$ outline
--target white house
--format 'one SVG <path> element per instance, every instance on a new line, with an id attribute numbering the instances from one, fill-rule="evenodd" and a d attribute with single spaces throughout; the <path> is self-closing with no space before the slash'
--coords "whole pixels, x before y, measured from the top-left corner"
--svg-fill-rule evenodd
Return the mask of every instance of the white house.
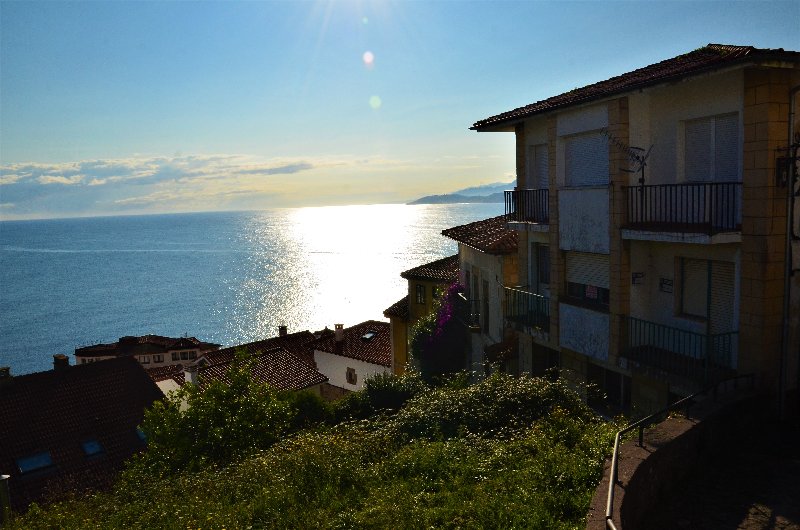
<path id="1" fill-rule="evenodd" d="M 334 334 L 323 336 L 314 343 L 314 359 L 317 369 L 328 378 L 329 385 L 348 391 L 354 391 L 362 389 L 366 379 L 381 373 L 391 373 L 392 359 L 390 323 L 375 321 L 367 321 L 344 329 L 343 324 L 336 324 Z"/>

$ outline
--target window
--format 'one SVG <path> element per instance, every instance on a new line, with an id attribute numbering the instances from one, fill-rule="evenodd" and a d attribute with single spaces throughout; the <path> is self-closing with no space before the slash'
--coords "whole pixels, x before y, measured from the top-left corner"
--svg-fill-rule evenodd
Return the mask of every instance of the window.
<path id="1" fill-rule="evenodd" d="M 348 367 L 346 371 L 346 380 L 348 384 L 355 385 L 357 384 L 357 377 L 356 372 L 354 368 L 350 368 Z"/>
<path id="2" fill-rule="evenodd" d="M 172 351 L 171 356 L 172 361 L 176 361 L 180 360 L 179 353 L 177 352 L 173 352 Z"/>
<path id="3" fill-rule="evenodd" d="M 181 351 L 180 354 L 181 360 L 188 360 L 188 352 L 186 351 Z"/>
<path id="4" fill-rule="evenodd" d="M 576 301 L 607 308 L 609 304 L 609 255 L 579 252 L 567 252 L 566 257 L 566 267 L 567 295 Z"/>
<path id="5" fill-rule="evenodd" d="M 150 356 L 141 356 L 140 358 L 140 362 L 143 364 L 149 364 L 150 362 Z"/>
<path id="6" fill-rule="evenodd" d="M 607 185 L 609 181 L 609 149 L 607 140 L 600 131 L 565 137 L 565 184 L 569 187 L 594 186 Z"/>
<path id="7" fill-rule="evenodd" d="M 678 307 L 681 315 L 704 319 L 708 317 L 707 305 L 709 261 L 703 260 L 684 258 L 679 258 L 679 271 L 680 283 Z"/>
<path id="8" fill-rule="evenodd" d="M 416 287 L 416 300 L 417 304 L 425 304 L 426 300 L 425 299 L 425 286 L 421 284 L 417 284 Z"/>
<path id="9" fill-rule="evenodd" d="M 82 445 L 83 450 L 86 456 L 91 456 L 99 454 L 103 452 L 103 449 L 100 443 L 95 439 L 90 439 L 83 442 Z"/>
<path id="10" fill-rule="evenodd" d="M 361 337 L 363 341 L 368 341 L 374 338 L 377 334 L 377 332 L 373 330 L 369 330 Z"/>
<path id="11" fill-rule="evenodd" d="M 549 246 L 538 243 L 531 243 L 530 256 L 529 254 L 530 266 L 530 274 L 529 279 L 533 291 L 541 295 L 541 288 L 549 285 L 550 281 L 549 276 L 550 272 L 549 255 Z"/>
<path id="12" fill-rule="evenodd" d="M 528 148 L 526 162 L 526 167 L 527 187 L 537 189 L 547 189 L 549 182 L 549 165 L 547 144 L 530 145 Z"/>
<path id="13" fill-rule="evenodd" d="M 687 182 L 739 181 L 739 137 L 738 114 L 734 113 L 686 121 L 684 125 L 685 169 L 685 178 Z"/>
<path id="14" fill-rule="evenodd" d="M 18 468 L 21 474 L 25 474 L 48 467 L 53 465 L 52 459 L 49 451 L 45 451 L 26 457 L 17 459 L 16 462 Z"/>
<path id="15" fill-rule="evenodd" d="M 190 351 L 189 354 L 189 359 L 192 360 L 196 359 L 197 353 L 196 351 Z"/>
<path id="16" fill-rule="evenodd" d="M 163 355 L 161 354 L 156 354 L 158 355 L 153 355 L 153 362 L 155 363 L 159 363 L 163 362 Z"/>

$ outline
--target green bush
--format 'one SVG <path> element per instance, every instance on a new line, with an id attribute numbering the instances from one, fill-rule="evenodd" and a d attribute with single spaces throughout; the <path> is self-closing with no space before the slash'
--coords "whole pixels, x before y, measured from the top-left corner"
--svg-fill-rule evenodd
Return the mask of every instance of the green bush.
<path id="1" fill-rule="evenodd" d="M 515 528 L 554 529 L 583 528 L 591 496 L 602 474 L 604 457 L 610 450 L 616 426 L 598 419 L 564 383 L 496 374 L 472 388 L 428 388 L 408 380 L 381 380 L 374 383 L 388 407 L 406 395 L 399 390 L 409 387 L 417 391 L 395 415 L 378 414 L 366 419 L 302 431 L 227 467 L 206 468 L 163 476 L 149 468 L 134 465 L 124 472 L 113 491 L 43 508 L 36 507 L 14 523 L 13 528 L 307 528 Z"/>
<path id="2" fill-rule="evenodd" d="M 379 374 L 365 381 L 364 388 L 360 391 L 352 393 L 335 403 L 334 408 L 337 422 L 355 419 L 365 419 L 379 413 L 397 411 L 408 401 L 415 396 L 425 391 L 428 387 L 417 371 L 408 371 L 400 376 L 389 374 Z"/>

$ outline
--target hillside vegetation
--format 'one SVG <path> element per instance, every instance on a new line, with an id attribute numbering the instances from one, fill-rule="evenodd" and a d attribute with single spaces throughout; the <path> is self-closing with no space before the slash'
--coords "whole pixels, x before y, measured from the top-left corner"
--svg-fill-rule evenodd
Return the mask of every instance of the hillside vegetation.
<path id="1" fill-rule="evenodd" d="M 353 394 L 329 410 L 312 399 L 281 396 L 263 388 L 238 388 L 238 393 L 262 392 L 256 401 L 245 395 L 234 401 L 220 389 L 212 398 L 223 403 L 218 412 L 196 410 L 191 422 L 209 421 L 214 425 L 194 425 L 190 438 L 181 433 L 188 410 L 171 403 L 149 412 L 144 427 L 151 440 L 149 450 L 130 465 L 112 491 L 32 509 L 13 523 L 16 528 L 437 528 L 581 528 L 593 491 L 601 476 L 604 457 L 609 452 L 615 426 L 599 419 L 562 381 L 497 374 L 469 387 L 462 376 L 436 388 L 427 385 L 415 373 L 401 377 L 385 376 L 370 381 L 364 391 Z M 191 450 L 183 444 L 196 436 L 202 449 Z M 265 415 L 254 412 L 266 400 L 273 409 Z M 279 422 L 279 426 L 251 423 L 257 419 Z M 226 436 L 238 439 L 224 451 Z"/>

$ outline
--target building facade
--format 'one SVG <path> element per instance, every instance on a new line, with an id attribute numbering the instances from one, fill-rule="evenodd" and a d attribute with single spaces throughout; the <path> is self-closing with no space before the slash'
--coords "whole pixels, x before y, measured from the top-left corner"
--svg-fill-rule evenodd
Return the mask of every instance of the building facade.
<path id="1" fill-rule="evenodd" d="M 510 309 L 505 316 L 520 332 L 519 371 L 535 373 L 557 363 L 565 377 L 598 384 L 616 408 L 652 411 L 715 380 L 735 374 L 754 374 L 762 388 L 784 389 L 797 384 L 798 312 L 798 225 L 793 205 L 793 168 L 785 163 L 800 126 L 797 119 L 800 53 L 711 44 L 690 53 L 476 122 L 472 130 L 514 132 L 516 139 L 517 187 L 505 195 L 509 227 L 518 232 L 520 289 L 505 288 Z"/>

